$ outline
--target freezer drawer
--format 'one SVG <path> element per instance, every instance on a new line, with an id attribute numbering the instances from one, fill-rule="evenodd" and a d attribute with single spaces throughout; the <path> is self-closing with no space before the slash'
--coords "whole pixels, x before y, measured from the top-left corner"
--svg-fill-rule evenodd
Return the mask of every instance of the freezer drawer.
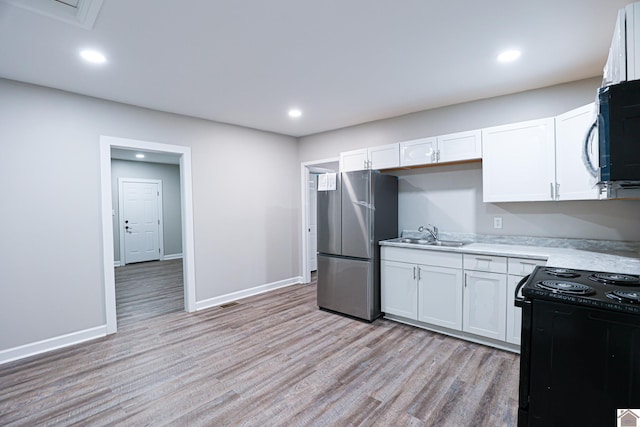
<path id="1" fill-rule="evenodd" d="M 357 260 L 345 258 L 320 255 L 318 259 L 318 273 L 317 302 L 319 307 L 370 321 L 380 316 L 379 290 L 374 285 L 374 260 Z"/>

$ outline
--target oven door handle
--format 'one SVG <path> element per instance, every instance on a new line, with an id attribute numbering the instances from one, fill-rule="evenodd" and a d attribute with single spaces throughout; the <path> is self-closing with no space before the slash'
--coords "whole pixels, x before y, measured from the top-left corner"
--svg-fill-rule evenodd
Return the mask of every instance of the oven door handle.
<path id="1" fill-rule="evenodd" d="M 528 279 L 529 279 L 530 275 L 527 275 L 520 280 L 515 289 L 514 298 L 514 305 L 518 307 L 523 307 L 524 305 L 529 303 L 526 299 L 518 296 L 520 290 Z"/>

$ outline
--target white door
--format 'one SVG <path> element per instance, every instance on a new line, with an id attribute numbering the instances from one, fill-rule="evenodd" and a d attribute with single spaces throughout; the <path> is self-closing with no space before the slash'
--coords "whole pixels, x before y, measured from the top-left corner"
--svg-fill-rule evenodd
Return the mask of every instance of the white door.
<path id="1" fill-rule="evenodd" d="M 482 129 L 482 144 L 483 202 L 534 201 L 545 201 L 554 199 L 555 189 L 555 141 L 554 118 L 543 119 L 505 125 Z"/>
<path id="2" fill-rule="evenodd" d="M 507 286 L 505 274 L 482 272 L 466 271 L 464 280 L 463 331 L 502 341 L 506 339 L 506 324 Z"/>
<path id="3" fill-rule="evenodd" d="M 474 130 L 439 136 L 437 137 L 438 157 L 438 162 L 450 162 L 481 158 L 482 154 L 481 135 L 481 130 Z"/>
<path id="4" fill-rule="evenodd" d="M 309 174 L 309 206 L 308 212 L 309 212 L 308 243 L 309 271 L 317 271 L 317 180 L 318 174 Z"/>
<path id="5" fill-rule="evenodd" d="M 599 189 L 596 184 L 596 180 L 587 170 L 582 159 L 585 141 L 588 131 L 596 118 L 596 104 L 592 103 L 570 111 L 556 117 L 556 139 L 555 143 L 556 151 L 556 199 L 561 200 L 583 200 L 599 198 Z M 596 130 L 594 138 L 589 146 L 589 158 L 598 165 L 598 143 Z"/>
<path id="6" fill-rule="evenodd" d="M 124 260 L 124 264 L 154 260 L 159 260 L 161 256 L 160 245 L 160 220 L 159 213 L 160 185 L 156 182 L 139 182 L 123 181 L 121 187 L 121 226 L 123 230 Z"/>
<path id="7" fill-rule="evenodd" d="M 435 163 L 436 161 L 437 140 L 434 136 L 428 138 L 424 138 L 413 140 L 400 142 L 400 166 L 408 166 Z"/>
<path id="8" fill-rule="evenodd" d="M 463 291 L 462 287 L 463 283 L 463 275 L 461 269 L 446 268 L 420 265 L 419 270 L 418 295 L 418 320 L 424 322 L 433 324 L 457 330 L 462 330 Z"/>
<path id="9" fill-rule="evenodd" d="M 381 309 L 383 313 L 396 315 L 415 320 L 417 319 L 417 274 L 418 268 L 415 264 L 411 264 L 393 261 L 381 260 Z"/>
<path id="10" fill-rule="evenodd" d="M 400 166 L 399 153 L 399 144 L 396 143 L 368 148 L 368 157 L 370 161 L 370 169 L 376 170 L 381 169 L 396 168 Z"/>
<path id="11" fill-rule="evenodd" d="M 368 165 L 369 161 L 368 156 L 368 150 L 365 148 L 340 153 L 340 171 L 345 172 L 361 170 L 365 170 L 369 168 Z"/>

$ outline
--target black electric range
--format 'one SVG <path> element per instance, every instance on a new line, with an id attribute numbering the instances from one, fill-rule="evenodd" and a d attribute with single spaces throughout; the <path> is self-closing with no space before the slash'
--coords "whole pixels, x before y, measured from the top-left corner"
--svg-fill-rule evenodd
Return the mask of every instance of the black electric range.
<path id="1" fill-rule="evenodd" d="M 516 298 L 516 305 L 522 308 L 522 330 L 518 426 L 582 425 L 616 425 L 617 409 L 640 409 L 640 277 L 636 275 L 608 273 L 539 266 L 518 284 L 516 295 L 522 290 L 522 298 Z"/>

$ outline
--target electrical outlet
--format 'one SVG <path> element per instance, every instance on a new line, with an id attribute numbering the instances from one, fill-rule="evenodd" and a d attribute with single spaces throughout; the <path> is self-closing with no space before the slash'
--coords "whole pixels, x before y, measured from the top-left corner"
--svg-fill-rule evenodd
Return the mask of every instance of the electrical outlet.
<path id="1" fill-rule="evenodd" d="M 502 229 L 503 225 L 503 218 L 501 217 L 494 217 L 494 229 Z"/>

